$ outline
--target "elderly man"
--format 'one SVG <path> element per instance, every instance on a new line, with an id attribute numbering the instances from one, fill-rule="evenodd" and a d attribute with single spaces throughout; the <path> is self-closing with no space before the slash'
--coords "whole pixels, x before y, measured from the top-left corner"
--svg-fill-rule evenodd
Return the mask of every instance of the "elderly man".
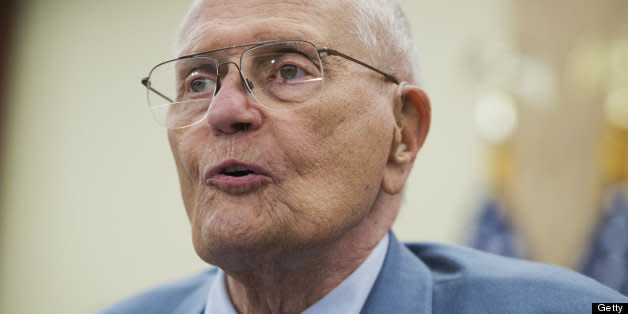
<path id="1" fill-rule="evenodd" d="M 418 84 L 417 60 L 407 22 L 396 2 L 387 0 L 318 1 L 232 0 L 201 0 L 194 2 L 181 27 L 178 45 L 178 58 L 158 64 L 142 82 L 148 89 L 150 107 L 156 119 L 166 128 L 179 176 L 183 200 L 192 228 L 192 239 L 197 254 L 206 262 L 219 267 L 158 287 L 112 306 L 103 313 L 481 313 L 589 312 L 592 302 L 627 301 L 622 296 L 586 278 L 559 268 L 501 258 L 466 249 L 432 244 L 400 244 L 390 230 L 399 210 L 404 185 L 428 132 L 430 121 L 430 101 Z"/>

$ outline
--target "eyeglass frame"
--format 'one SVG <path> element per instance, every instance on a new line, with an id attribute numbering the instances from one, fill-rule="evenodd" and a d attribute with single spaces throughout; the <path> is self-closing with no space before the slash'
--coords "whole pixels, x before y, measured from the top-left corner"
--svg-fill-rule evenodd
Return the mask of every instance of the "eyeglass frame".
<path id="1" fill-rule="evenodd" d="M 174 103 L 173 100 L 154 89 L 150 85 L 150 77 L 153 71 L 160 66 L 167 63 L 196 57 L 230 49 L 249 47 L 240 54 L 240 58 L 239 65 L 237 67 L 241 77 L 244 81 L 245 78 L 242 72 L 241 67 L 243 55 L 248 51 L 257 47 L 269 44 L 292 42 L 302 42 L 312 45 L 317 51 L 319 59 L 323 59 L 321 54 L 324 54 L 341 57 L 365 67 L 382 75 L 388 80 L 398 85 L 401 83 L 399 81 L 395 76 L 380 70 L 364 62 L 354 58 L 337 50 L 325 47 L 319 48 L 312 42 L 305 40 L 300 40 L 276 40 L 264 41 L 255 43 L 243 44 L 233 46 L 214 49 L 182 56 L 169 60 L 161 62 L 156 65 L 149 71 L 149 75 L 141 79 L 140 83 L 148 89 L 168 101 Z M 250 87 L 246 89 L 252 93 Z"/>

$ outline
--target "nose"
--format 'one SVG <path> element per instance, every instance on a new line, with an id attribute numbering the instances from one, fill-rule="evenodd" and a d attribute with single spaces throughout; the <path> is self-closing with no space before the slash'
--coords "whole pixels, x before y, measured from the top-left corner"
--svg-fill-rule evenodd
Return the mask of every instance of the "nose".
<path id="1" fill-rule="evenodd" d="M 262 120 L 262 115 L 258 107 L 250 102 L 250 98 L 236 65 L 232 63 L 222 64 L 226 69 L 225 73 L 221 77 L 219 89 L 214 97 L 213 102 L 207 114 L 207 122 L 216 135 L 222 135 L 255 130 L 261 126 Z M 234 65 L 233 71 L 229 71 L 229 65 Z"/>

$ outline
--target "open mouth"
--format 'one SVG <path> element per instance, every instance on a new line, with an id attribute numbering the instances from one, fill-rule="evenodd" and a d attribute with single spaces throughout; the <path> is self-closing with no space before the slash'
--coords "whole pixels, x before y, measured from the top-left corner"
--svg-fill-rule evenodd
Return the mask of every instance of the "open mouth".
<path id="1" fill-rule="evenodd" d="M 246 176 L 251 174 L 255 174 L 255 171 L 254 171 L 243 165 L 238 165 L 229 167 L 223 169 L 220 173 L 221 174 L 234 177 L 241 177 Z"/>
<path id="2" fill-rule="evenodd" d="M 249 164 L 240 162 L 234 159 L 228 159 L 218 165 L 214 166 L 205 173 L 205 179 L 206 181 L 215 179 L 219 177 L 236 180 L 232 182 L 241 182 L 241 180 L 247 178 L 261 177 L 272 178 L 267 171 L 261 167 L 255 164 Z"/>
<path id="3" fill-rule="evenodd" d="M 271 175 L 263 168 L 255 164 L 249 164 L 240 162 L 234 159 L 229 159 L 207 170 L 205 174 L 205 183 L 224 192 L 234 195 L 240 195 L 255 191 L 273 182 Z"/>

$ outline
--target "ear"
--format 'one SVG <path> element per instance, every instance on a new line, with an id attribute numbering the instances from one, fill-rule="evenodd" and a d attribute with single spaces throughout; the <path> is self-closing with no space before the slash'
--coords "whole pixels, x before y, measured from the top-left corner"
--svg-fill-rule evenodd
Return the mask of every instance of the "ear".
<path id="1" fill-rule="evenodd" d="M 421 88 L 411 85 L 402 85 L 400 88 L 400 96 L 394 109 L 396 125 L 393 131 L 393 137 L 388 161 L 384 171 L 382 182 L 382 189 L 389 194 L 395 194 L 400 192 L 403 188 L 411 170 L 415 159 L 426 138 L 429 130 L 431 118 L 431 107 L 429 99 L 425 92 Z"/>

